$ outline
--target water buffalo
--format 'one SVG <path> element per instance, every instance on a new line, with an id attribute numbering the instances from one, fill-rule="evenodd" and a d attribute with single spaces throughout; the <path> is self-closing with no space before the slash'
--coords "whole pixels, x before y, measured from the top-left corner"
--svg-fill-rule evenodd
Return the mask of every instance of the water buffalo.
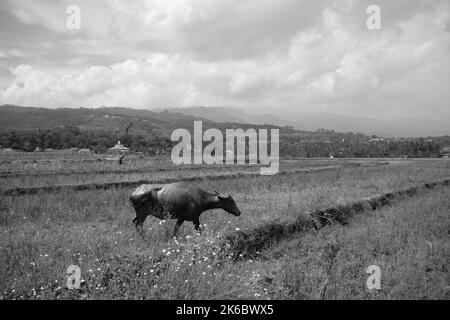
<path id="1" fill-rule="evenodd" d="M 184 221 L 192 221 L 197 231 L 201 231 L 199 218 L 203 212 L 212 209 L 220 208 L 236 216 L 240 216 L 241 213 L 234 200 L 230 195 L 223 195 L 215 191 L 211 193 L 203 190 L 199 187 L 185 182 L 177 182 L 164 185 L 146 184 L 140 186 L 130 195 L 130 201 L 136 212 L 136 217 L 132 220 L 136 228 L 142 230 L 142 226 L 147 216 L 152 215 L 160 219 L 177 219 L 174 230 L 175 235 Z"/>

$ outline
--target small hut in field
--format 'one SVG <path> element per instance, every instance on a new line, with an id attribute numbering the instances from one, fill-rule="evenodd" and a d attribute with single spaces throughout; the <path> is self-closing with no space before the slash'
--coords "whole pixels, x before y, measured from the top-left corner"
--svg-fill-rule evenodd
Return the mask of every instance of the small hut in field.
<path id="1" fill-rule="evenodd" d="M 120 140 L 119 140 L 116 145 L 108 149 L 108 154 L 119 155 L 123 153 L 127 153 L 129 150 L 130 149 L 121 144 Z"/>

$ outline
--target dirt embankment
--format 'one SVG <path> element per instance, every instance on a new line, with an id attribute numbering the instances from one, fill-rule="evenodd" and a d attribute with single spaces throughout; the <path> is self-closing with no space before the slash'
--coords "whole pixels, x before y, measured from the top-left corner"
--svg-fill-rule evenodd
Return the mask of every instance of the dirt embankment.
<path id="1" fill-rule="evenodd" d="M 300 216 L 294 222 L 276 223 L 270 223 L 250 230 L 234 232 L 227 237 L 224 245 L 231 249 L 236 259 L 244 259 L 256 256 L 259 251 L 269 248 L 273 244 L 279 241 L 293 236 L 301 232 L 306 232 L 313 229 L 319 229 L 331 223 L 337 222 L 345 225 L 351 216 L 362 212 L 375 210 L 405 198 L 414 196 L 438 187 L 448 187 L 450 184 L 450 177 L 433 182 L 425 183 L 409 187 L 404 189 L 370 197 L 346 204 L 315 211 Z"/>

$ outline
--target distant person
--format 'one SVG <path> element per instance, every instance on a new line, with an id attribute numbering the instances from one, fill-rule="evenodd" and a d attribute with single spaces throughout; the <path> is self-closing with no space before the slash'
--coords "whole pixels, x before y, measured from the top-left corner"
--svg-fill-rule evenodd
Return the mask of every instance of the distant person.
<path id="1" fill-rule="evenodd" d="M 119 160 L 119 165 L 122 165 L 123 163 L 124 154 L 122 153 L 119 157 L 118 162 Z"/>

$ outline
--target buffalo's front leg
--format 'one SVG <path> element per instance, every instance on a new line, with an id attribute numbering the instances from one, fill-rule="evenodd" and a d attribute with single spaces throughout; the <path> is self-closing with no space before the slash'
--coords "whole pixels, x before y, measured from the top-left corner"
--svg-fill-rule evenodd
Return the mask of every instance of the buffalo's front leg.
<path id="1" fill-rule="evenodd" d="M 174 237 L 176 235 L 178 231 L 180 226 L 183 224 L 184 220 L 185 219 L 179 218 L 178 218 L 175 224 L 173 233 Z"/>
<path id="2" fill-rule="evenodd" d="M 202 230 L 200 226 L 200 222 L 199 219 L 195 219 L 193 222 L 196 232 L 197 230 L 200 234 L 202 231 Z"/>

